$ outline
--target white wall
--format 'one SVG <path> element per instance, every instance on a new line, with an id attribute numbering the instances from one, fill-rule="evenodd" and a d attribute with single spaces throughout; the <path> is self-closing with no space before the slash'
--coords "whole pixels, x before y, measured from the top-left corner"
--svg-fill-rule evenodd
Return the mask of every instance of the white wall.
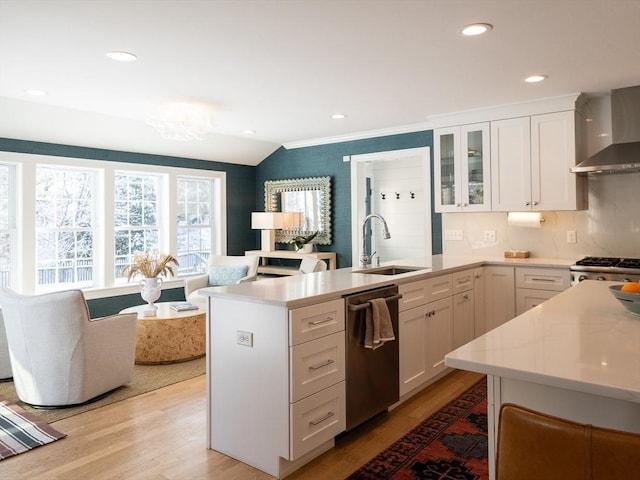
<path id="1" fill-rule="evenodd" d="M 463 255 L 491 255 L 502 256 L 505 250 L 512 249 L 530 250 L 532 257 L 539 257 L 577 259 L 583 256 L 608 256 L 640 258 L 640 174 L 590 176 L 588 182 L 589 210 L 573 212 L 542 212 L 546 221 L 537 229 L 507 226 L 507 213 L 454 213 L 442 215 L 443 230 L 463 229 L 463 241 L 443 241 L 444 254 Z M 496 242 L 484 242 L 484 230 L 496 230 Z M 567 230 L 575 230 L 577 234 L 577 244 L 566 243 Z"/>

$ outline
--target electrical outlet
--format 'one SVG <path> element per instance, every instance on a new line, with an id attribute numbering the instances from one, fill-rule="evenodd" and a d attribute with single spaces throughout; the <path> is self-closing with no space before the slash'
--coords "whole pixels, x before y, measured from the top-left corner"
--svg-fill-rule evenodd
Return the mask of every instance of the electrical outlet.
<path id="1" fill-rule="evenodd" d="M 578 243 L 577 242 L 576 231 L 574 230 L 570 230 L 566 232 L 566 239 L 567 243 L 572 244 Z"/>
<path id="2" fill-rule="evenodd" d="M 251 332 L 239 331 L 236 332 L 236 336 L 237 344 L 239 345 L 251 347 L 253 346 L 253 333 Z"/>
<path id="3" fill-rule="evenodd" d="M 484 233 L 484 241 L 487 242 L 491 242 L 495 243 L 496 241 L 496 231 L 494 230 L 485 230 Z"/>
<path id="4" fill-rule="evenodd" d="M 461 230 L 445 230 L 444 235 L 444 240 L 458 241 L 462 241 L 463 239 L 463 231 Z"/>

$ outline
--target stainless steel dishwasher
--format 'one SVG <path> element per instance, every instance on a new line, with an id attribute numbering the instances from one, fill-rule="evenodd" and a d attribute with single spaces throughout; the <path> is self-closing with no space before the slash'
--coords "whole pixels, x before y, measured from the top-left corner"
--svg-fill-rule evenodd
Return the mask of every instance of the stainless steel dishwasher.
<path id="1" fill-rule="evenodd" d="M 396 285 L 390 285 L 345 297 L 346 319 L 346 430 L 350 430 L 383 411 L 399 400 L 399 359 L 398 300 L 401 296 Z M 395 340 L 387 342 L 375 349 L 364 348 L 364 344 L 366 308 L 371 308 L 370 300 L 375 298 L 385 298 L 389 310 L 395 336 Z"/>

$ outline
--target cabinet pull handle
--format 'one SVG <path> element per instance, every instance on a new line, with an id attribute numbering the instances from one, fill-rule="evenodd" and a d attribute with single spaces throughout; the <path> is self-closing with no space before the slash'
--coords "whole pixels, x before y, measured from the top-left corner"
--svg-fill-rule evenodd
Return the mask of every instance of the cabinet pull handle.
<path id="1" fill-rule="evenodd" d="M 479 274 L 475 274 L 475 276 L 473 276 L 477 279 L 481 278 L 481 275 Z"/>
<path id="2" fill-rule="evenodd" d="M 329 316 L 321 320 L 317 320 L 308 322 L 310 324 L 308 325 L 313 325 L 313 326 L 328 322 L 333 320 L 333 316 Z"/>
<path id="3" fill-rule="evenodd" d="M 320 418 L 316 420 L 311 420 L 309 423 L 310 425 L 315 426 L 335 416 L 334 412 L 329 411 L 327 414 Z"/>
<path id="4" fill-rule="evenodd" d="M 530 202 L 526 201 L 528 202 L 525 202 L 525 206 L 530 206 Z"/>
<path id="5" fill-rule="evenodd" d="M 554 281 L 554 279 L 550 278 L 540 278 L 532 277 L 531 280 L 533 282 L 540 282 L 553 283 Z"/>
<path id="6" fill-rule="evenodd" d="M 466 299 L 470 299 L 469 298 L 468 294 L 464 294 L 463 297 L 463 299 L 468 300 Z"/>
<path id="7" fill-rule="evenodd" d="M 533 201 L 533 205 L 535 206 L 538 205 L 539 202 L 537 201 Z"/>
<path id="8" fill-rule="evenodd" d="M 309 366 L 309 370 L 317 370 L 324 367 L 332 364 L 336 362 L 335 361 L 331 359 L 326 360 L 326 361 L 319 364 Z"/>

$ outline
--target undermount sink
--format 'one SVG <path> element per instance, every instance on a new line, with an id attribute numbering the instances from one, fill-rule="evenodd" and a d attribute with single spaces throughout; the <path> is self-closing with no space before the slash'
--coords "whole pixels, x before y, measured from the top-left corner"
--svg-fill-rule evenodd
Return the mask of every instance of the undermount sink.
<path id="1" fill-rule="evenodd" d="M 423 270 L 427 270 L 429 267 L 400 266 L 399 266 L 385 266 L 379 267 L 353 271 L 353 273 L 359 273 L 381 275 L 387 275 L 389 276 L 407 273 Z"/>

